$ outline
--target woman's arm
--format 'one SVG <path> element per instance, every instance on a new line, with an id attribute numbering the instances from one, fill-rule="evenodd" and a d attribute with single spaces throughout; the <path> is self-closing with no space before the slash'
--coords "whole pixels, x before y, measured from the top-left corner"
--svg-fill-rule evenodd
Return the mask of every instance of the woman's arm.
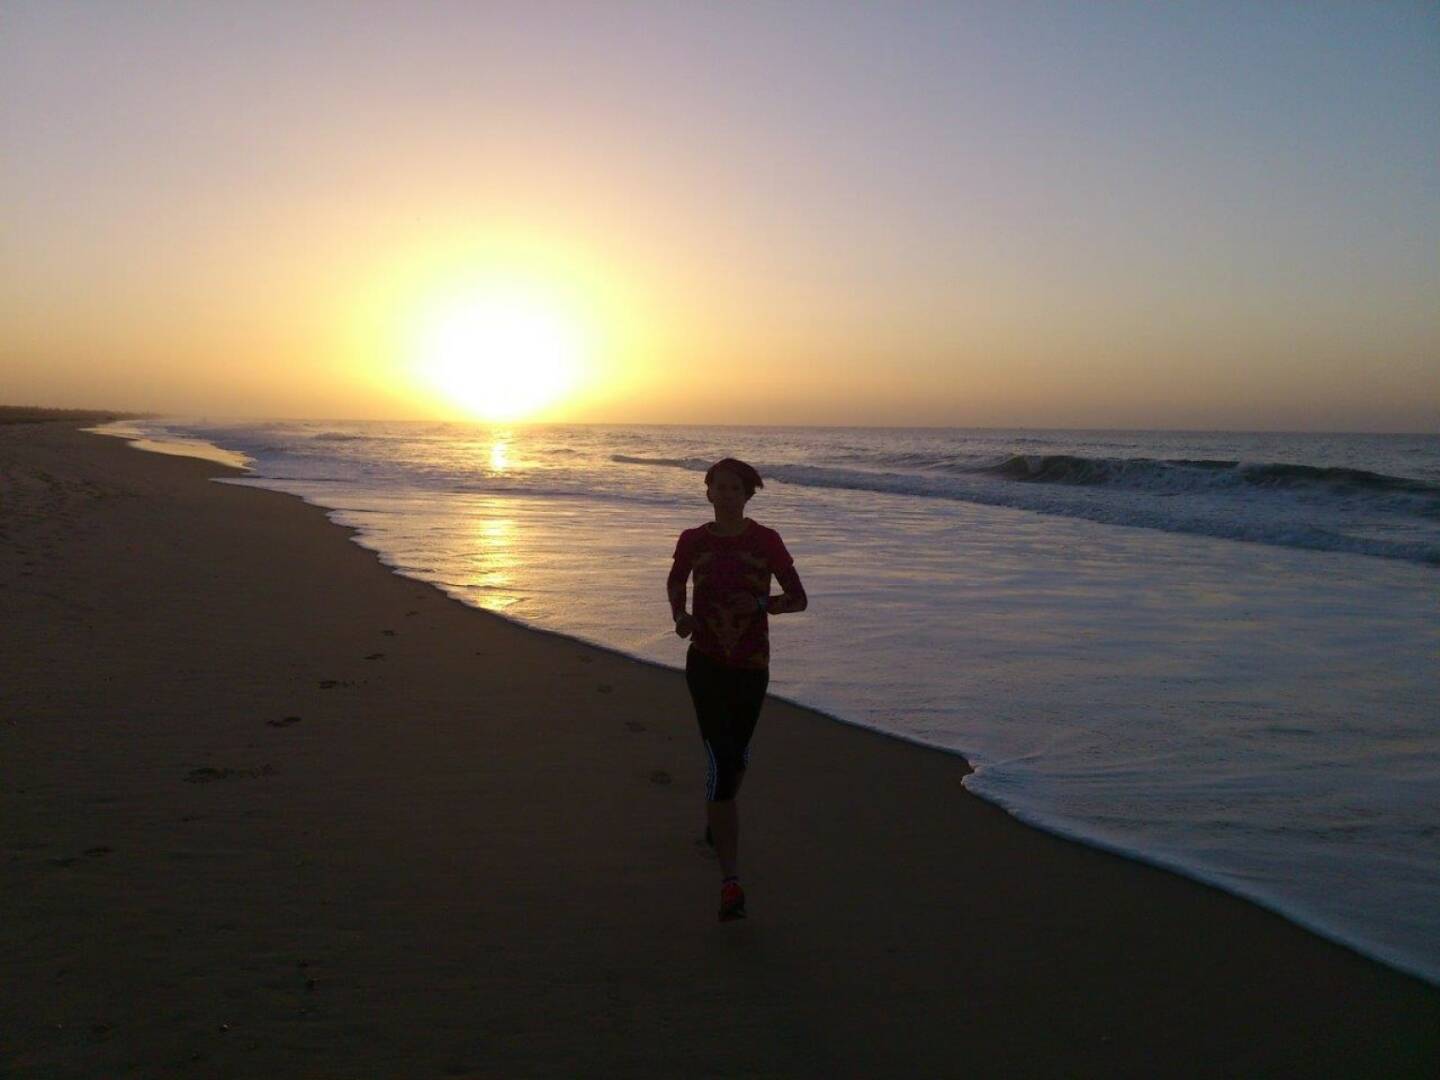
<path id="1" fill-rule="evenodd" d="M 677 557 L 667 578 L 667 594 L 671 607 L 673 620 L 677 620 L 686 613 L 685 609 L 687 592 L 687 582 L 690 570 L 689 563 Z"/>
<path id="2" fill-rule="evenodd" d="M 672 619 L 677 621 L 686 614 L 687 583 L 694 561 L 694 547 L 689 530 L 681 533 L 677 539 L 672 558 L 672 566 L 667 578 L 667 593 L 672 613 Z"/>
<path id="3" fill-rule="evenodd" d="M 808 600 L 801 579 L 792 564 L 774 574 L 783 591 L 783 595 L 770 597 L 767 602 L 766 611 L 770 615 L 805 611 L 808 605 Z"/>

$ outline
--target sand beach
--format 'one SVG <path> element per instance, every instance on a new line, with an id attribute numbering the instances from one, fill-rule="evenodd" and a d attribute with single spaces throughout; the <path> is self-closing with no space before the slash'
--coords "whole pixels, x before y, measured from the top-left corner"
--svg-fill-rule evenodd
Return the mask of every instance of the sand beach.
<path id="1" fill-rule="evenodd" d="M 1216 888 L 1028 827 L 961 788 L 965 761 L 773 699 L 761 719 L 767 742 L 740 798 L 741 858 L 750 918 L 717 924 L 715 856 L 700 840 L 704 762 L 682 673 L 507 621 L 392 573 L 316 508 L 289 494 L 209 482 L 238 472 L 208 461 L 150 454 L 84 431 L 83 418 L 0 424 L 0 835 L 5 871 L 0 897 L 0 1074 L 7 1077 L 1040 1076 L 1430 1076 L 1440 1069 L 1440 989 L 1376 963 Z M 666 619 L 663 582 L 656 580 L 654 620 Z"/>

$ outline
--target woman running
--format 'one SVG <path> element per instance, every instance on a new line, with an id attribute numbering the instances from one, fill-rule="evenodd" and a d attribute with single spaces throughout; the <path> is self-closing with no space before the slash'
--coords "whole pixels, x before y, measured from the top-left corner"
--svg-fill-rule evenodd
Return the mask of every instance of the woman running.
<path id="1" fill-rule="evenodd" d="M 716 847 L 722 874 L 720 920 L 745 916 L 745 897 L 738 878 L 738 814 L 735 800 L 749 760 L 749 746 L 763 702 L 769 679 L 768 615 L 806 610 L 808 598 L 779 533 L 743 516 L 744 505 L 764 483 L 755 468 L 732 457 L 714 463 L 705 475 L 707 498 L 714 507 L 715 521 L 681 532 L 666 586 L 677 636 L 693 637 L 686 658 L 686 676 L 707 758 L 706 796 L 707 840 Z M 694 572 L 693 612 L 685 611 L 687 577 Z M 769 596 L 772 573 L 783 590 L 783 595 Z"/>

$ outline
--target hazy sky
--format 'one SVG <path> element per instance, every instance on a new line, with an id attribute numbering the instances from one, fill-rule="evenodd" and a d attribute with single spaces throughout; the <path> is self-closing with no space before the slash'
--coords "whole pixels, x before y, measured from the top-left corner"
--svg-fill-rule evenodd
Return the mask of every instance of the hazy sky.
<path id="1" fill-rule="evenodd" d="M 422 379 L 422 316 L 488 290 L 528 296 L 584 345 L 578 383 L 537 418 L 611 421 L 1440 431 L 1440 7 L 1432 3 L 771 3 L 124 3 L 0 2 L 0 402 L 234 415 L 343 418 L 461 417 L 461 397 Z M 472 330 L 478 386 L 503 364 L 524 380 L 534 358 L 504 359 L 485 329 Z"/>

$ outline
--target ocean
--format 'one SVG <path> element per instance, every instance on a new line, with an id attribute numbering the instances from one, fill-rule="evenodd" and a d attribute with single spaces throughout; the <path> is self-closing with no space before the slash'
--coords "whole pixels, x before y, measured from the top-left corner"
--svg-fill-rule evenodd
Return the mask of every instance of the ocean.
<path id="1" fill-rule="evenodd" d="M 672 630 L 664 586 L 678 532 L 711 519 L 702 472 L 723 455 L 747 459 L 766 478 L 746 514 L 782 533 L 811 600 L 807 612 L 772 619 L 771 693 L 867 728 L 964 756 L 974 768 L 964 787 L 1029 824 L 1201 880 L 1254 901 L 1366 955 L 1440 985 L 1440 436 L 1143 431 L 487 424 L 308 421 L 224 422 L 174 417 L 103 426 L 145 449 L 212 457 L 250 470 L 220 482 L 285 490 L 323 508 L 393 570 L 499 615 L 678 669 L 687 646 Z M 766 767 L 763 715 L 752 745 L 752 765 Z M 696 737 L 697 786 L 705 763 Z"/>

